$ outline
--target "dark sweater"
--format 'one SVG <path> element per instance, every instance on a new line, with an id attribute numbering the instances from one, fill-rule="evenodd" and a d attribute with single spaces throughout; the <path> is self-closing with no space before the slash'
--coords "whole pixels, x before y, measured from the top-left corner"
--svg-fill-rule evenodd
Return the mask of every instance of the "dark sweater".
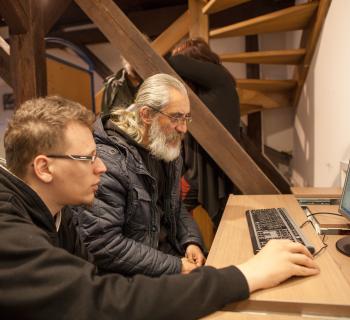
<path id="1" fill-rule="evenodd" d="M 239 140 L 240 132 L 240 105 L 234 79 L 224 67 L 210 62 L 201 61 L 181 55 L 168 58 L 169 63 L 182 78 L 189 83 L 191 87 L 202 101 L 219 121 L 220 121 L 236 140 Z M 200 204 L 205 208 L 216 225 L 219 223 L 223 209 L 226 203 L 229 193 L 236 192 L 230 180 L 215 162 L 189 133 L 184 140 L 184 174 L 185 178 L 189 183 L 192 189 L 196 191 L 196 199 L 183 199 L 188 210 L 192 210 L 196 205 Z"/>
<path id="2" fill-rule="evenodd" d="M 186 276 L 179 275 L 165 276 L 155 279 L 142 276 L 127 278 L 117 275 L 97 275 L 94 265 L 76 255 L 86 256 L 70 223 L 70 213 L 66 211 L 58 232 L 56 232 L 54 221 L 48 209 L 36 193 L 23 182 L 1 167 L 0 172 L 0 307 L 2 319 L 51 319 L 154 319 L 196 319 L 221 308 L 227 303 L 247 298 L 249 294 L 246 280 L 241 272 L 235 267 L 230 267 L 219 270 L 209 267 L 203 267 Z"/>

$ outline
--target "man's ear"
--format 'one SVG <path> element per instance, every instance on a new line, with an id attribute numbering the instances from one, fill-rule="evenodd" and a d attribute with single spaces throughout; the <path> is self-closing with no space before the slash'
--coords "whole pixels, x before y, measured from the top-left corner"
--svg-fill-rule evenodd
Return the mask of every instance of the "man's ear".
<path id="1" fill-rule="evenodd" d="M 33 162 L 34 172 L 38 179 L 45 183 L 50 183 L 53 179 L 51 166 L 50 161 L 46 156 L 42 155 L 38 155 L 34 160 Z"/>
<path id="2" fill-rule="evenodd" d="M 151 123 L 153 119 L 153 114 L 151 109 L 146 106 L 144 106 L 140 108 L 139 113 L 141 119 L 144 124 L 151 124 Z"/>

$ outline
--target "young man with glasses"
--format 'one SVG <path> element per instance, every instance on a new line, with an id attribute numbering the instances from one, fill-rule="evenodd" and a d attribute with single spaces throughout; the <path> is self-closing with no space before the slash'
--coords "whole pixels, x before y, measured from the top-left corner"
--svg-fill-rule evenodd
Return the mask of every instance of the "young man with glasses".
<path id="1" fill-rule="evenodd" d="M 117 272 L 128 276 L 140 273 L 151 276 L 159 276 L 163 274 L 186 273 L 204 264 L 205 260 L 202 250 L 203 246 L 199 230 L 191 216 L 184 207 L 180 199 L 180 180 L 182 167 L 181 150 L 181 143 L 187 130 L 187 125 L 192 119 L 190 113 L 190 105 L 185 86 L 177 79 L 166 74 L 156 74 L 146 79 L 138 90 L 134 104 L 126 109 L 122 108 L 114 111 L 108 116 L 97 122 L 94 133 L 99 155 L 107 165 L 109 171 L 101 177 L 101 187 L 91 208 L 78 208 L 77 213 L 80 234 L 100 269 L 109 272 Z"/>
<path id="2" fill-rule="evenodd" d="M 127 278 L 114 274 L 99 276 L 93 264 L 87 261 L 89 257 L 80 242 L 72 222 L 72 216 L 66 205 L 91 204 L 101 176 L 107 169 L 96 153 L 96 147 L 90 130 L 94 119 L 93 114 L 79 104 L 57 97 L 49 97 L 28 101 L 19 108 L 10 122 L 4 137 L 7 167 L 0 166 L 0 307 L 2 319 L 154 319 L 197 319 L 224 306 L 228 303 L 246 298 L 252 291 L 273 286 L 293 275 L 307 275 L 316 274 L 318 270 L 307 249 L 289 241 L 275 241 L 270 243 L 254 258 L 236 267 L 232 266 L 222 269 L 207 267 L 199 268 L 187 275 L 166 275 L 156 279 L 142 276 Z"/>

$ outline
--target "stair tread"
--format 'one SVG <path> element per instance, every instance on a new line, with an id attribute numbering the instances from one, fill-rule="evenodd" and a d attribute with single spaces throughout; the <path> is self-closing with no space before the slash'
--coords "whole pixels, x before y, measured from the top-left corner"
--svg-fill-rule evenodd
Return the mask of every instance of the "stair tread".
<path id="1" fill-rule="evenodd" d="M 263 51 L 249 52 L 235 53 L 231 53 L 221 54 L 220 57 L 222 61 L 227 62 L 253 63 L 260 64 L 299 64 L 302 60 L 305 55 L 306 49 L 291 49 L 289 50 L 283 50 Z"/>
<path id="2" fill-rule="evenodd" d="M 237 90 L 241 104 L 248 105 L 254 105 L 269 109 L 273 108 L 290 107 L 291 105 L 291 91 L 286 91 L 272 92 L 253 90 L 245 89 L 238 87 Z"/>
<path id="3" fill-rule="evenodd" d="M 256 90 L 261 91 L 271 92 L 282 91 L 288 91 L 294 89 L 298 83 L 294 80 L 275 80 L 253 79 L 237 79 L 237 87 L 244 89 Z"/>
<path id="4" fill-rule="evenodd" d="M 222 37 L 237 36 L 275 32 L 288 31 L 302 29 L 306 28 L 318 7 L 318 2 L 314 2 L 310 3 L 297 5 L 277 11 L 244 21 L 210 31 L 210 37 Z"/>

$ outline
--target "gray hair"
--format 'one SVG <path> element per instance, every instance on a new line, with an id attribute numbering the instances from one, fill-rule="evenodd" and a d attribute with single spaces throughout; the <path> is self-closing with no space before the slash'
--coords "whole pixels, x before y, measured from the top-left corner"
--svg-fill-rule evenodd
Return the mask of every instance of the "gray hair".
<path id="1" fill-rule="evenodd" d="M 161 110 L 170 103 L 170 89 L 174 89 L 178 91 L 183 95 L 187 95 L 187 90 L 184 84 L 176 78 L 167 74 L 160 73 L 149 77 L 141 85 L 136 95 L 135 102 L 126 109 L 117 109 L 111 113 L 111 118 L 112 122 L 136 141 L 141 143 L 143 135 L 143 125 L 139 116 L 140 107 L 147 106 L 155 110 Z"/>

